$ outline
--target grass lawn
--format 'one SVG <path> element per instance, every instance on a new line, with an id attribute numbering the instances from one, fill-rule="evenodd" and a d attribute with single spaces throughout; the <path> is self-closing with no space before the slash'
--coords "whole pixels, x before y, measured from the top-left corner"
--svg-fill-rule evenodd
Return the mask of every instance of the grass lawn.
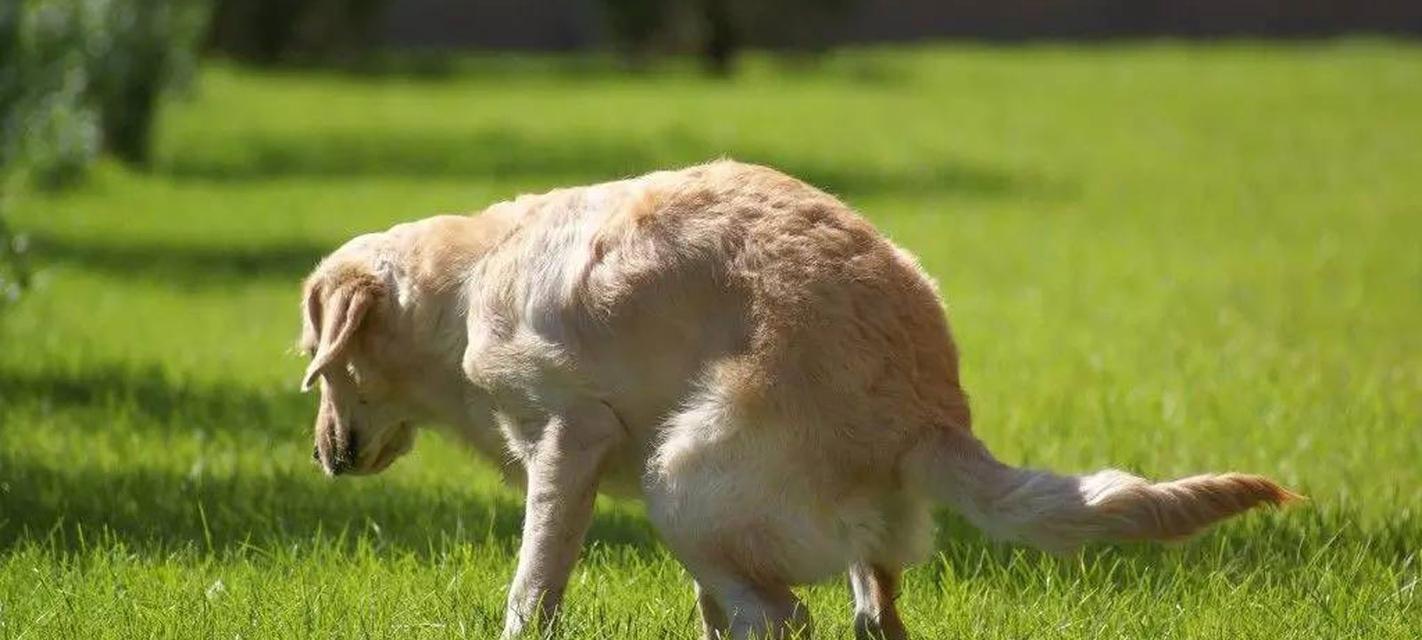
<path id="1" fill-rule="evenodd" d="M 309 462 L 314 399 L 297 394 L 298 281 L 321 255 L 352 235 L 438 212 L 470 211 L 527 190 L 604 180 L 723 155 L 773 164 L 840 194 L 918 256 L 940 281 L 960 344 L 980 435 L 1004 461 L 1079 473 L 1114 464 L 1157 479 L 1228 468 L 1266 473 L 1313 498 L 1306 506 L 1234 520 L 1188 545 L 1099 547 L 1065 560 L 990 542 L 950 514 L 943 515 L 936 558 L 908 572 L 901 610 L 918 638 L 1418 638 L 1422 632 L 1422 51 L 1416 44 L 1357 42 L 1281 45 L 948 48 L 840 53 L 815 72 L 752 59 L 745 75 L 726 84 L 672 71 L 633 78 L 549 60 L 466 61 L 445 75 L 360 77 L 311 71 L 263 75 L 213 64 L 190 100 L 174 105 L 163 122 L 158 160 L 146 173 L 106 166 L 81 190 L 24 200 L 13 224 L 31 233 L 43 272 L 38 289 L 0 323 L 0 637 L 492 637 L 498 632 L 522 506 L 485 465 L 431 431 L 412 455 L 378 478 L 329 482 Z M 567 638 L 693 638 L 696 632 L 691 585 L 633 505 L 604 500 L 567 600 Z M 834 583 L 805 590 L 822 638 L 848 636 L 847 588 Z"/>

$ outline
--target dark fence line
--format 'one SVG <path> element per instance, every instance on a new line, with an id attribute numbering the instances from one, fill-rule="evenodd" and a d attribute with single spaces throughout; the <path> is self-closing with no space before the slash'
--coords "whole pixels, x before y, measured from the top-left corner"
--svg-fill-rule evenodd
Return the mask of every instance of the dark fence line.
<path id="1" fill-rule="evenodd" d="M 996 40 L 1054 39 L 1094 39 L 1161 36 L 1191 38 L 1235 37 L 1298 38 L 1362 33 L 1413 36 L 1422 35 L 1422 0 L 993 0 L 848 0 L 844 9 L 823 18 L 757 33 L 758 45 L 775 47 L 911 41 L 946 38 Z M 378 36 L 388 46 L 566 51 L 591 48 L 607 43 L 597 0 L 402 0 L 391 4 Z"/>

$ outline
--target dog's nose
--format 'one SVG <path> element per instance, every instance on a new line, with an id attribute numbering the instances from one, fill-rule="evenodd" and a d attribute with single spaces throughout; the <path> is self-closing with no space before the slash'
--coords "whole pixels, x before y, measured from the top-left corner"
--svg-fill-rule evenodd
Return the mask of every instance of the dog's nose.
<path id="1" fill-rule="evenodd" d="M 347 446 L 342 457 L 346 467 L 349 468 L 355 465 L 359 451 L 358 440 L 358 436 L 353 424 L 347 438 Z"/>
<path id="2" fill-rule="evenodd" d="M 351 469 L 353 465 L 351 461 L 348 460 L 345 455 L 337 454 L 326 463 L 325 468 L 328 474 L 332 476 L 339 476 Z"/>
<path id="3" fill-rule="evenodd" d="M 354 467 L 354 459 L 348 446 L 343 449 L 333 449 L 324 459 L 319 447 L 313 447 L 312 459 L 331 476 L 339 476 Z"/>
<path id="4" fill-rule="evenodd" d="M 328 464 L 328 472 L 335 477 L 355 468 L 359 447 L 356 432 L 352 429 L 347 435 L 345 447 L 334 454 Z"/>

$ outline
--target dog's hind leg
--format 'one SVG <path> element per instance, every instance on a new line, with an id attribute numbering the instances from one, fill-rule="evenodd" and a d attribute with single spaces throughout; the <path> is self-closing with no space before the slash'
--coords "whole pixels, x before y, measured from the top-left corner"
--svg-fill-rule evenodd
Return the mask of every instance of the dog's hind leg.
<path id="1" fill-rule="evenodd" d="M 699 611 L 703 629 L 703 637 L 707 640 L 716 640 L 719 633 L 729 628 L 729 620 L 721 606 L 713 594 L 698 581 L 695 585 Z"/>
<path id="2" fill-rule="evenodd" d="M 811 638 L 812 626 L 807 607 L 794 595 L 789 586 L 781 583 L 758 583 L 727 568 L 703 566 L 695 570 L 703 616 L 703 623 L 707 638 L 733 640 Z"/>
<path id="3" fill-rule="evenodd" d="M 772 538 L 776 537 L 755 526 L 746 527 L 751 536 L 727 535 L 725 531 L 706 526 L 702 519 L 682 520 L 660 508 L 660 500 L 649 501 L 649 516 L 657 527 L 663 539 L 694 578 L 705 637 L 711 640 L 809 638 L 811 623 L 808 610 L 792 592 L 788 583 L 773 568 L 777 563 Z M 736 514 L 712 514 L 713 519 L 732 520 Z M 763 547 L 756 543 L 763 541 L 768 543 Z"/>
<path id="4" fill-rule="evenodd" d="M 854 614 L 853 623 L 856 640 L 907 640 L 908 634 L 897 612 L 895 603 L 898 593 L 898 569 L 862 561 L 853 564 L 849 570 L 849 581 L 854 600 Z"/>

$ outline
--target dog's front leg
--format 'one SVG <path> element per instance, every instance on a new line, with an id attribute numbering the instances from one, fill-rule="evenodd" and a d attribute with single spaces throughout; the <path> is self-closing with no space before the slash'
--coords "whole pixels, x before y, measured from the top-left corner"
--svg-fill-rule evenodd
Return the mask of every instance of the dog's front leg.
<path id="1" fill-rule="evenodd" d="M 532 627 L 542 638 L 550 634 L 568 579 L 591 521 L 600 468 L 607 453 L 625 437 L 625 429 L 607 405 L 597 402 L 551 416 L 526 462 L 527 476 L 526 507 L 518 567 L 510 588 L 503 637 L 514 638 Z"/>

